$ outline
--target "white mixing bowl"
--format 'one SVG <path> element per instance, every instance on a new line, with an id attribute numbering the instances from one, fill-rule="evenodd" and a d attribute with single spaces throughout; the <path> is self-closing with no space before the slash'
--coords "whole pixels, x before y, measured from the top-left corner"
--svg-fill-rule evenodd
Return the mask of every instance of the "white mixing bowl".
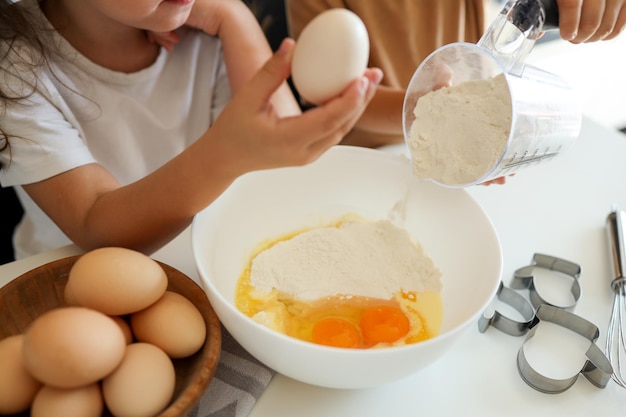
<path id="1" fill-rule="evenodd" d="M 411 178 L 409 161 L 406 157 L 366 148 L 338 146 L 331 149 L 315 162 L 306 166 L 254 172 L 239 178 L 221 197 L 195 217 L 191 228 L 193 253 L 202 284 L 215 311 L 225 327 L 244 348 L 266 365 L 289 377 L 306 383 L 333 388 L 362 388 L 375 386 L 409 376 L 440 359 L 465 330 L 474 325 L 495 294 L 502 274 L 502 254 L 498 236 L 488 216 L 465 190 L 442 188 L 432 183 L 415 181 Z M 403 226 L 442 272 L 444 317 L 441 333 L 432 339 L 407 346 L 379 349 L 345 349 L 322 346 L 289 337 L 260 325 L 236 309 L 234 302 L 236 284 L 245 266 L 260 243 L 308 227 L 317 227 L 338 219 L 348 213 L 355 213 L 372 220 L 392 218 Z"/>

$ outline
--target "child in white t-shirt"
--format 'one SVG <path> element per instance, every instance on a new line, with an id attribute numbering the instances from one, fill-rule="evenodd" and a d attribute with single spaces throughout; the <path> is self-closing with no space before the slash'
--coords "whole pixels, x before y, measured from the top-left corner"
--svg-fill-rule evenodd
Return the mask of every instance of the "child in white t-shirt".
<path id="1" fill-rule="evenodd" d="M 238 176 L 254 170 L 308 164 L 342 139 L 358 119 L 383 75 L 378 69 L 369 69 L 338 96 L 324 105 L 301 114 L 286 83 L 294 42 L 287 39 L 273 55 L 254 17 L 241 0 L 20 0 L 1 0 L 0 9 L 0 183 L 4 186 L 15 186 L 26 214 L 17 228 L 14 241 L 17 259 L 72 242 L 86 250 L 104 246 L 124 246 L 151 254 L 187 227 L 195 214 L 216 199 Z M 178 30 L 172 42 L 162 33 Z"/>

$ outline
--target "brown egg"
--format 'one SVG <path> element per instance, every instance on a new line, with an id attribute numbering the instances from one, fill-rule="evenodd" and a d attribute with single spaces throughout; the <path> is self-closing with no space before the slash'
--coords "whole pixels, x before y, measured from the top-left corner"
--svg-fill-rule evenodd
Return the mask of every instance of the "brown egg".
<path id="1" fill-rule="evenodd" d="M 24 339 L 23 335 L 10 336 L 0 341 L 0 415 L 19 413 L 28 409 L 42 384 L 29 373 L 24 364 L 22 353 L 22 348 Z"/>
<path id="2" fill-rule="evenodd" d="M 23 354 L 25 366 L 32 375 L 45 384 L 60 388 L 73 388 L 93 383 L 112 372 L 122 360 L 126 347 L 125 337 L 120 328 L 112 318 L 97 311 L 81 307 L 65 307 L 51 310 L 43 314 L 33 321 L 24 334 Z"/>
<path id="3" fill-rule="evenodd" d="M 102 381 L 102 388 L 105 404 L 115 417 L 154 417 L 168 405 L 173 396 L 175 385 L 175 370 L 172 361 L 160 348 L 148 343 L 133 343 L 127 347 L 123 361 L 116 370 Z"/>
<path id="4" fill-rule="evenodd" d="M 70 287 L 66 285 L 64 291 L 63 297 L 66 304 L 66 305 L 71 306 L 79 306 L 79 303 L 74 296 L 72 292 Z"/>
<path id="5" fill-rule="evenodd" d="M 147 307 L 161 297 L 167 288 L 168 282 L 166 273 L 157 262 L 142 253 L 128 249 L 115 247 L 105 247 L 88 252 L 81 256 L 71 268 L 65 291 L 65 298 L 70 303 L 95 309 L 108 315 L 126 315 L 140 310 Z"/>
<path id="6" fill-rule="evenodd" d="M 105 409 L 99 382 L 85 386 L 72 389 L 66 389 L 44 386 L 37 394 L 33 402 L 30 417 L 100 417 Z"/>
<path id="7" fill-rule="evenodd" d="M 151 343 L 161 348 L 172 358 L 180 358 L 192 355 L 202 347 L 206 337 L 206 325 L 201 314 L 191 301 L 179 294 L 171 291 L 166 291 L 160 299 L 147 308 L 131 315 L 130 324 L 137 341 Z"/>
<path id="8" fill-rule="evenodd" d="M 110 316 L 118 325 L 122 331 L 124 335 L 126 342 L 126 344 L 129 344 L 133 342 L 134 338 L 130 325 L 126 319 L 122 317 L 118 316 Z"/>

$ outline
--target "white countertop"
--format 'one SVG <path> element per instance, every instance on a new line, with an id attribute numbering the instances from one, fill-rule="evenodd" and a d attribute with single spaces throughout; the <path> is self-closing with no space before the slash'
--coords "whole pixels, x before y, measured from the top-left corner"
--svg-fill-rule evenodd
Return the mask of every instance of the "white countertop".
<path id="1" fill-rule="evenodd" d="M 500 236 L 504 259 L 504 283 L 508 284 L 515 269 L 530 264 L 533 254 L 539 252 L 560 257 L 581 264 L 583 272 L 580 279 L 583 295 L 574 312 L 599 326 L 601 333 L 599 344 L 603 343 L 609 317 L 612 294 L 608 283 L 612 279 L 604 224 L 613 202 L 626 209 L 626 136 L 585 118 L 580 139 L 564 154 L 552 161 L 520 172 L 503 186 L 476 186 L 468 189 L 490 216 Z M 254 408 L 249 417 L 298 416 L 302 417 L 365 416 L 379 417 L 384 415 L 403 416 L 429 415 L 434 416 L 472 415 L 491 416 L 585 416 L 592 412 L 602 416 L 622 415 L 626 406 L 626 391 L 611 381 L 605 389 L 596 388 L 582 377 L 568 390 L 560 394 L 542 394 L 527 386 L 518 375 L 515 357 L 524 339 L 506 335 L 492 327 L 483 333 L 472 327 L 443 358 L 410 378 L 381 387 L 361 390 L 335 390 L 309 386 L 277 374 Z M 179 269 L 197 280 L 188 230 L 153 257 Z M 0 285 L 45 262 L 80 252 L 72 246 L 0 266 Z"/>

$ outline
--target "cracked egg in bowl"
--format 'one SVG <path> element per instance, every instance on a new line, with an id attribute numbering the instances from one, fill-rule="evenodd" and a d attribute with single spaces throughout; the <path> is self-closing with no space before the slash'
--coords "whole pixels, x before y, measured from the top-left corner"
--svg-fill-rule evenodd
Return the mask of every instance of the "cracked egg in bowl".
<path id="1" fill-rule="evenodd" d="M 201 282 L 220 320 L 237 341 L 261 362 L 290 378 L 319 386 L 345 389 L 372 387 L 407 377 L 444 357 L 447 350 L 478 319 L 495 294 L 502 275 L 502 254 L 498 236 L 489 218 L 477 202 L 463 189 L 449 189 L 411 178 L 409 159 L 382 151 L 348 146 L 335 146 L 310 165 L 253 172 L 241 177 L 214 203 L 196 215 L 191 228 L 193 254 Z"/>

